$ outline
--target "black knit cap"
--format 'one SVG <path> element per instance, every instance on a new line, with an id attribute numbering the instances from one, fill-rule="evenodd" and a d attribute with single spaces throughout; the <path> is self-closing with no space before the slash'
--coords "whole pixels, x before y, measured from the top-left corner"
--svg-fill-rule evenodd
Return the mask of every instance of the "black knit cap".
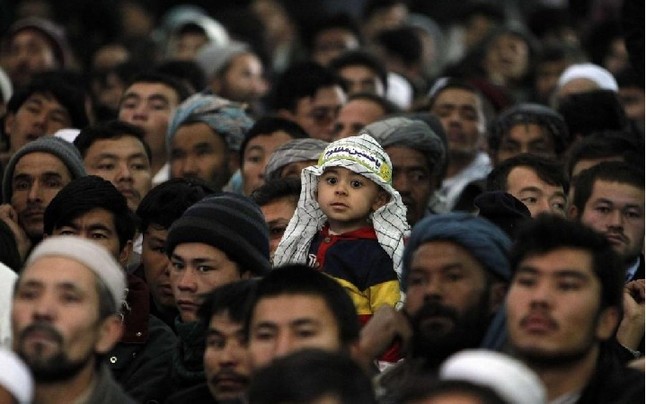
<path id="1" fill-rule="evenodd" d="M 187 209 L 181 217 L 173 223 L 169 230 L 166 242 L 167 255 L 171 255 L 178 244 L 195 242 L 210 245 L 224 252 L 230 259 L 238 264 L 242 272 L 249 271 L 257 276 L 261 276 L 269 272 L 271 268 L 269 260 L 269 231 L 263 215 L 259 207 L 247 197 L 229 192 L 225 192 L 203 199 Z"/>
<path id="2" fill-rule="evenodd" d="M 477 196 L 474 200 L 474 204 L 479 210 L 479 216 L 484 217 L 495 224 L 509 235 L 513 239 L 517 230 L 521 223 L 531 218 L 531 214 L 527 207 L 519 200 L 510 194 L 503 191 L 487 191 Z"/>

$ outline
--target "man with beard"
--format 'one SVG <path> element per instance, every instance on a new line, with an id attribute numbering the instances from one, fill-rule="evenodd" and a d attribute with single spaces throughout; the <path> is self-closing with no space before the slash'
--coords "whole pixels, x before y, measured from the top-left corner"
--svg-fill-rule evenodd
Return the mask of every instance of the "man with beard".
<path id="1" fill-rule="evenodd" d="M 100 403 L 135 403 L 117 384 L 100 358 L 116 344 L 122 333 L 122 323 L 118 313 L 125 296 L 125 276 L 119 265 L 107 251 L 93 242 L 75 237 L 63 236 L 49 237 L 35 248 L 26 263 L 17 282 L 12 304 L 12 328 L 14 336 L 13 349 L 25 362 L 32 372 L 35 383 L 35 403 L 66 403 L 77 402 Z"/>
<path id="2" fill-rule="evenodd" d="M 429 213 L 427 207 L 430 199 L 440 183 L 446 159 L 446 152 L 444 144 L 440 136 L 423 121 L 399 117 L 393 117 L 372 123 L 363 128 L 359 133 L 367 133 L 376 138 L 389 156 L 393 166 L 393 175 L 392 182 L 393 186 L 400 194 L 406 206 L 408 223 L 413 226 Z"/>
<path id="3" fill-rule="evenodd" d="M 251 370 L 247 349 L 246 334 L 244 328 L 244 323 L 252 296 L 255 289 L 256 279 L 239 281 L 224 285 L 215 289 L 206 296 L 204 302 L 198 311 L 198 318 L 207 325 L 206 336 L 206 346 L 203 360 L 206 379 L 206 383 L 178 392 L 167 400 L 165 404 L 198 403 L 213 403 L 228 402 L 242 399 L 247 389 Z"/>
<path id="4" fill-rule="evenodd" d="M 42 240 L 44 230 L 44 212 L 47 206 L 63 187 L 74 179 L 86 175 L 82 159 L 77 149 L 71 144 L 62 139 L 50 136 L 40 138 L 25 145 L 14 154 L 4 170 L 2 189 L 4 204 L 0 205 L 0 218 L 9 226 L 13 233 L 22 259 L 24 260 L 32 247 Z"/>
<path id="5" fill-rule="evenodd" d="M 520 232 L 511 255 L 511 265 L 514 271 L 506 303 L 508 333 L 513 353 L 537 373 L 546 387 L 549 401 L 563 403 L 640 403 L 644 396 L 644 373 L 626 367 L 610 352 L 610 344 L 622 314 L 622 301 L 624 294 L 622 264 L 610 244 L 604 237 L 581 225 L 553 216 L 541 216 Z"/>
<path id="6" fill-rule="evenodd" d="M 435 373 L 441 362 L 454 353 L 463 349 L 479 347 L 496 350 L 500 349 L 504 341 L 503 314 L 499 309 L 503 303 L 507 284 L 510 275 L 507 254 L 510 244 L 509 238 L 497 227 L 488 220 L 458 212 L 426 217 L 414 227 L 405 251 L 402 278 L 402 283 L 407 294 L 403 312 L 385 309 L 375 315 L 373 324 L 368 323 L 362 332 L 361 349 L 365 352 L 370 352 L 369 346 L 375 347 L 375 340 L 381 339 L 384 347 L 395 337 L 405 337 L 409 331 L 407 327 L 412 328 L 412 337 L 403 343 L 408 344 L 408 355 L 404 362 L 382 375 L 380 382 L 386 389 L 386 398 L 399 389 L 404 381 L 410 377 Z M 375 324 L 387 317 L 391 326 L 376 331 Z M 407 317 L 409 321 L 402 321 L 402 317 Z M 375 338 L 368 338 L 371 332 Z"/>

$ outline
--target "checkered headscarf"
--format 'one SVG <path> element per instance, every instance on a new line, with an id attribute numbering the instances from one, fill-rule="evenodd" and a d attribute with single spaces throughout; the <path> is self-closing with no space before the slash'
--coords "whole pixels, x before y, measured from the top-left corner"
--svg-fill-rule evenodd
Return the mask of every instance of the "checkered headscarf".
<path id="1" fill-rule="evenodd" d="M 306 263 L 310 244 L 317 232 L 321 230 L 327 220 L 320 208 L 315 195 L 319 178 L 328 167 L 343 167 L 366 177 L 387 191 L 390 196 L 389 202 L 371 214 L 370 218 L 380 244 L 392 259 L 396 273 L 400 278 L 404 245 L 404 238 L 409 235 L 410 229 L 406 219 L 406 208 L 399 193 L 392 187 L 392 164 L 388 156 L 375 139 L 368 135 L 361 135 L 338 140 L 330 144 L 321 155 L 318 165 L 303 169 L 301 176 L 302 188 L 297 208 L 276 251 L 274 258 L 274 266 L 278 267 L 290 263 Z"/>

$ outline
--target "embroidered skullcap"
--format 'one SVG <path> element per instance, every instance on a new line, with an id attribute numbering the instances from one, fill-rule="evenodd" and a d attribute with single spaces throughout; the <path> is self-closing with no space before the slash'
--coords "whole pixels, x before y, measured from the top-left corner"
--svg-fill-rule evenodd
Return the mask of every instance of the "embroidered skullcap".
<path id="1" fill-rule="evenodd" d="M 94 242 L 81 237 L 73 236 L 51 236 L 46 238 L 36 246 L 26 261 L 24 268 L 26 269 L 37 260 L 44 257 L 65 257 L 76 261 L 83 265 L 93 272 L 100 281 L 106 286 L 112 297 L 116 310 L 120 309 L 126 294 L 126 284 L 125 273 L 112 255 L 103 247 Z"/>
<path id="2" fill-rule="evenodd" d="M 486 350 L 473 349 L 461 351 L 449 357 L 440 367 L 439 376 L 441 380 L 461 380 L 491 388 L 508 403 L 543 404 L 547 402 L 546 389 L 539 377 L 533 371 L 520 361 L 502 353 Z"/>
<path id="3" fill-rule="evenodd" d="M 274 266 L 280 266 L 292 263 L 305 263 L 311 241 L 315 235 L 324 225 L 327 220 L 316 199 L 316 192 L 319 178 L 328 167 L 343 167 L 370 179 L 386 191 L 390 197 L 390 201 L 369 215 L 380 244 L 393 260 L 394 268 L 399 277 L 401 273 L 401 265 L 404 246 L 404 237 L 409 233 L 409 226 L 406 220 L 406 208 L 399 193 L 392 187 L 392 164 L 389 157 L 373 137 L 364 134 L 341 139 L 329 144 L 322 153 L 316 166 L 306 167 L 301 174 L 302 188 L 297 208 L 276 251 L 274 258 Z"/>
<path id="4" fill-rule="evenodd" d="M 33 396 L 33 379 L 29 370 L 25 364 L 14 352 L 4 349 L 0 349 L 0 369 L 3 369 L 0 373 L 0 385 L 12 395 L 19 404 L 27 404 L 32 402 Z"/>
<path id="5" fill-rule="evenodd" d="M 253 121 L 244 110 L 242 105 L 214 95 L 197 93 L 193 95 L 180 104 L 174 114 L 170 122 L 166 136 L 166 144 L 168 149 L 170 149 L 172 141 L 179 127 L 185 124 L 200 122 L 206 124 L 219 135 L 223 137 L 228 147 L 232 151 L 238 151 L 246 133 L 253 125 Z"/>
<path id="6" fill-rule="evenodd" d="M 604 68 L 595 64 L 589 63 L 584 63 L 580 64 L 574 64 L 565 69 L 559 78 L 557 85 L 559 89 L 569 82 L 575 79 L 586 79 L 591 81 L 598 85 L 600 89 L 609 90 L 616 92 L 618 91 L 618 85 L 612 74 Z"/>
<path id="7" fill-rule="evenodd" d="M 271 155 L 265 169 L 265 175 L 266 181 L 279 178 L 282 168 L 289 164 L 305 161 L 312 160 L 318 161 L 319 157 L 324 150 L 330 143 L 319 139 L 309 138 L 300 138 L 291 140 L 278 147 Z"/>
<path id="8" fill-rule="evenodd" d="M 424 218 L 414 226 L 404 253 L 403 264 L 403 288 L 407 289 L 407 279 L 413 254 L 421 244 L 432 241 L 449 241 L 458 244 L 464 248 L 488 271 L 508 281 L 511 276 L 509 260 L 507 255 L 511 245 L 509 237 L 495 225 L 486 219 L 474 216 L 465 212 L 451 212 L 444 214 L 428 216 Z"/>

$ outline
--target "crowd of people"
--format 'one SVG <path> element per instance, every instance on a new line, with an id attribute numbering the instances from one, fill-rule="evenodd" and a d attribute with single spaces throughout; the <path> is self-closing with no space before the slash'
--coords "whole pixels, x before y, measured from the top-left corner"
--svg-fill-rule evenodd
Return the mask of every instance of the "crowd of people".
<path id="1" fill-rule="evenodd" d="M 462 2 L 399 0 L 322 1 L 257 0 L 192 3 L 131 0 L 59 3 L 46 0 L 22 0 L 0 7 L 0 174 L 0 402 L 35 403 L 488 403 L 635 403 L 644 400 L 645 268 L 644 132 L 645 122 L 643 2 L 473 0 Z"/>

